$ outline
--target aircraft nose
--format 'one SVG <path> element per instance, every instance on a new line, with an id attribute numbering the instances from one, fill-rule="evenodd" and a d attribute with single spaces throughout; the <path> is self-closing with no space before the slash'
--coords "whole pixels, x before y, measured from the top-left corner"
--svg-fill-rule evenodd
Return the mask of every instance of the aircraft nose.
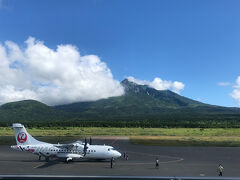
<path id="1" fill-rule="evenodd" d="M 121 157 L 121 153 L 117 151 L 116 152 L 116 158 L 117 158 Z"/>

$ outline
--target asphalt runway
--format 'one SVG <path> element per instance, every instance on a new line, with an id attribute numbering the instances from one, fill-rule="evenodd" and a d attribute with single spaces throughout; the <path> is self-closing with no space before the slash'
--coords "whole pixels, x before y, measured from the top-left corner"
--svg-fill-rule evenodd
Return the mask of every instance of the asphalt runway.
<path id="1" fill-rule="evenodd" d="M 110 167 L 110 162 L 104 161 L 75 161 L 68 164 L 62 161 L 55 159 L 50 160 L 50 162 L 45 162 L 45 160 L 38 161 L 38 156 L 28 153 L 13 150 L 8 146 L 0 146 L 0 174 L 7 174 L 52 175 L 70 175 L 93 176 L 213 176 L 217 177 L 217 168 L 220 162 L 223 165 L 224 169 L 223 175 L 230 177 L 240 177 L 240 148 L 236 147 L 164 147 L 154 146 L 132 145 L 129 140 L 117 140 L 119 139 L 107 140 L 95 139 L 93 144 L 102 144 L 111 145 L 122 153 L 126 151 L 130 159 L 126 160 L 123 158 L 117 159 L 112 170 Z M 159 168 L 155 168 L 155 160 L 158 156 L 159 160 Z"/>

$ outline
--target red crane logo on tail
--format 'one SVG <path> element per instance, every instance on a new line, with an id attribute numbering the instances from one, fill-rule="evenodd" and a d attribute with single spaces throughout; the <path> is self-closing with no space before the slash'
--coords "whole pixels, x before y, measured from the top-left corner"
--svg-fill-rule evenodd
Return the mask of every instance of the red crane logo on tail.
<path id="1" fill-rule="evenodd" d="M 19 143 L 25 143 L 27 139 L 27 134 L 23 132 L 22 132 L 18 134 L 17 139 Z"/>

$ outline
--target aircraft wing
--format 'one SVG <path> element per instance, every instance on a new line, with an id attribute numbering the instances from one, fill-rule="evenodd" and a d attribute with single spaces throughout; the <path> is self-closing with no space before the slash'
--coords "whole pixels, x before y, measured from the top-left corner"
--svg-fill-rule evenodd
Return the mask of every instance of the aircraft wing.
<path id="1" fill-rule="evenodd" d="M 56 144 L 58 145 L 54 145 L 55 147 L 63 149 L 71 149 L 76 145 L 72 144 Z"/>
<path id="2" fill-rule="evenodd" d="M 63 149 L 70 149 L 70 150 L 75 148 L 78 149 L 76 148 L 81 148 L 82 147 L 83 148 L 82 142 L 80 141 L 75 141 L 77 142 L 66 144 L 61 144 L 57 143 L 59 144 L 54 144 L 55 147 Z"/>
<path id="3" fill-rule="evenodd" d="M 55 147 L 63 149 L 67 149 L 74 150 L 72 149 L 77 148 L 81 147 L 81 145 L 76 143 L 71 143 L 69 144 L 54 144 Z"/>

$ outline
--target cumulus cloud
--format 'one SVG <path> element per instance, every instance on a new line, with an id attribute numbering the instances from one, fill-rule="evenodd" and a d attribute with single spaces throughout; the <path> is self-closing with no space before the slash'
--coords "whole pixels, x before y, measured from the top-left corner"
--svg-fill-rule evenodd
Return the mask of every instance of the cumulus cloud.
<path id="1" fill-rule="evenodd" d="M 231 94 L 230 94 L 237 102 L 240 107 L 240 77 L 239 75 L 236 81 L 236 83 L 233 87 L 233 90 Z"/>
<path id="2" fill-rule="evenodd" d="M 76 47 L 72 45 L 58 45 L 55 50 L 48 47 L 41 41 L 36 41 L 33 37 L 29 37 L 25 42 L 24 48 L 20 48 L 17 44 L 11 41 L 7 41 L 3 44 L 0 44 L 0 104 L 13 101 L 28 99 L 35 99 L 50 105 L 55 105 L 64 104 L 82 101 L 90 101 L 113 96 L 119 96 L 123 94 L 124 90 L 119 81 L 115 80 L 110 70 L 104 62 L 96 55 L 86 55 L 82 56 Z"/>
<path id="3" fill-rule="evenodd" d="M 134 77 L 130 76 L 131 77 L 127 77 L 128 80 L 137 84 L 142 85 L 147 85 L 151 87 L 156 89 L 157 90 L 171 90 L 175 92 L 176 93 L 180 94 L 180 91 L 183 90 L 185 85 L 181 82 L 176 81 L 172 82 L 173 81 L 162 80 L 162 79 L 158 77 L 154 78 L 154 80 L 153 81 L 149 81 L 136 79 Z"/>

